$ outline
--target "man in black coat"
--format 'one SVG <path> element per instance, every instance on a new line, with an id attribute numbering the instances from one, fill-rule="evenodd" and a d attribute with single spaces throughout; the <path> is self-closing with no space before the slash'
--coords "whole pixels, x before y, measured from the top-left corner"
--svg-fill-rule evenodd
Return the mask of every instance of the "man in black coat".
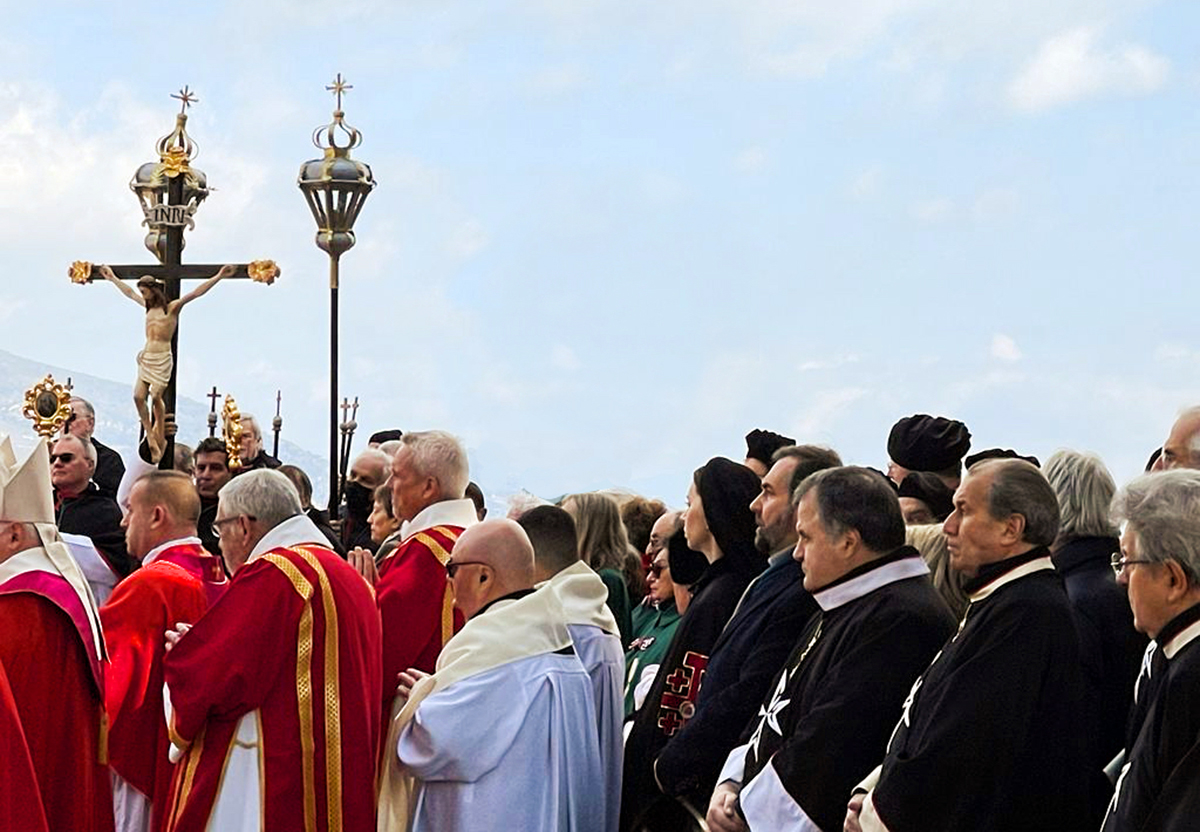
<path id="1" fill-rule="evenodd" d="M 66 431 L 91 444 L 95 450 L 96 466 L 91 478 L 100 494 L 115 500 L 125 469 L 124 462 L 118 452 L 96 440 L 94 436 L 95 424 L 95 410 L 88 400 L 73 396 L 70 402 L 72 413 L 66 425 Z"/>
<path id="2" fill-rule="evenodd" d="M 789 829 L 840 829 L 851 790 L 879 760 L 911 684 L 954 630 L 954 619 L 930 580 L 928 567 L 917 551 L 905 545 L 905 524 L 893 487 L 875 471 L 850 467 L 823 471 L 807 478 L 799 488 L 797 559 L 803 564 L 804 582 L 822 611 L 812 618 L 737 746 L 730 752 L 709 805 L 707 820 L 713 832 Z"/>
<path id="3" fill-rule="evenodd" d="M 1119 560 L 1115 564 L 1121 583 L 1127 587 L 1136 628 L 1156 640 L 1146 712 L 1121 772 L 1103 826 L 1103 832 L 1133 832 L 1138 829 L 1183 832 L 1195 829 L 1200 812 L 1200 471 L 1173 470 L 1138 478 L 1125 487 L 1115 501 L 1117 519 L 1126 521 Z"/>
<path id="4" fill-rule="evenodd" d="M 127 576 L 137 567 L 137 563 L 128 555 L 122 523 L 122 512 L 113 498 L 102 495 L 91 478 L 96 464 L 95 451 L 91 444 L 72 434 L 67 434 L 56 441 L 51 453 L 51 480 L 54 487 L 56 523 L 61 532 L 88 536 L 114 573 L 120 578 Z"/>
<path id="5" fill-rule="evenodd" d="M 824 447 L 792 445 L 775 451 L 772 466 L 762 480 L 761 491 L 750 506 L 757 523 L 755 545 L 762 554 L 770 556 L 767 569 L 750 584 L 714 647 L 696 703 L 695 713 L 663 748 L 653 766 L 657 782 L 663 793 L 686 800 L 703 812 L 723 762 L 761 702 L 772 678 L 776 675 L 818 606 L 804 587 L 800 565 L 792 556 L 796 541 L 795 515 L 791 494 L 805 478 L 816 471 L 841 465 L 838 454 Z"/>
<path id="6" fill-rule="evenodd" d="M 882 764 L 861 786 L 866 791 L 852 797 L 845 822 L 846 832 L 929 832 L 1015 832 L 1070 832 L 1094 829 L 1087 812 L 1090 776 L 1083 724 L 1083 683 L 1078 640 L 1068 598 L 1048 552 L 1059 528 L 1059 510 L 1053 489 L 1034 465 L 1019 459 L 987 460 L 972 467 L 955 494 L 955 510 L 944 524 L 952 567 L 967 576 L 970 605 L 958 631 L 912 688 Z"/>

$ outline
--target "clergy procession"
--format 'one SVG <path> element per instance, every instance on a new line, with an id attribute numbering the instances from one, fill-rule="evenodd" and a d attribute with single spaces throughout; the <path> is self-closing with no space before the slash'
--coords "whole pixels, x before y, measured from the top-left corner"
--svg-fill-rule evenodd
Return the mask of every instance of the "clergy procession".
<path id="1" fill-rule="evenodd" d="M 973 450 L 965 423 L 922 413 L 897 420 L 886 436 L 887 471 L 848 463 L 833 449 L 757 429 L 747 435 L 745 459 L 714 457 L 695 469 L 682 511 L 623 490 L 510 500 L 506 517 L 489 518 L 462 442 L 446 431 L 378 431 L 357 455 L 333 516 L 312 506 L 308 474 L 264 452 L 254 417 L 241 416 L 242 446 L 205 438 L 193 451 L 171 437 L 179 470 L 158 469 L 153 435 L 125 460 L 94 438 L 95 408 L 75 395 L 59 436 L 19 456 L 7 436 L 0 445 L 0 703 L 5 776 L 0 779 L 0 827 L 13 830 L 181 832 L 188 830 L 619 830 L 1076 831 L 1195 830 L 1200 813 L 1200 509 L 1200 407 L 1181 413 L 1141 475 L 1119 488 L 1097 455 L 1060 449 L 1044 462 L 1008 449 Z M 97 508 L 63 514 L 87 495 Z"/>

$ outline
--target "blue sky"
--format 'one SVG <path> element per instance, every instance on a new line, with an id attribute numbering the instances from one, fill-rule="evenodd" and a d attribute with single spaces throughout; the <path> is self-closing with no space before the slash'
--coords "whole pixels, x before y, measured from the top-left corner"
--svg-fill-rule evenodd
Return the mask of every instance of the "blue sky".
<path id="1" fill-rule="evenodd" d="M 71 260 L 147 262 L 129 177 L 173 124 L 171 92 L 188 83 L 201 97 L 188 124 L 214 192 L 200 209 L 184 259 L 207 262 L 273 257 L 284 271 L 277 285 L 225 284 L 184 312 L 180 393 L 199 399 L 214 383 L 245 408 L 266 416 L 282 387 L 288 438 L 318 453 L 327 448 L 327 266 L 294 178 L 301 162 L 317 155 L 308 138 L 333 107 L 324 86 L 340 71 L 353 83 L 344 110 L 366 138 L 355 156 L 371 164 L 379 183 L 357 225 L 359 245 L 343 258 L 341 391 L 361 398 L 360 429 L 444 427 L 465 438 L 475 476 L 492 495 L 623 486 L 681 503 L 691 470 L 713 455 L 741 456 L 747 430 L 760 426 L 836 447 L 848 461 L 884 466 L 886 431 L 900 415 L 937 412 L 966 420 L 979 447 L 1004 445 L 1044 457 L 1060 446 L 1098 451 L 1124 481 L 1163 439 L 1177 409 L 1198 401 L 1195 290 L 1198 121 L 1197 6 L 1183 2 L 852 0 L 837 2 L 378 2 L 253 4 L 1 3 L 4 80 L 0 82 L 0 245 L 9 269 L 0 291 L 4 349 L 106 378 L 131 380 L 141 337 L 138 311 L 109 286 L 73 287 L 64 275 Z"/>

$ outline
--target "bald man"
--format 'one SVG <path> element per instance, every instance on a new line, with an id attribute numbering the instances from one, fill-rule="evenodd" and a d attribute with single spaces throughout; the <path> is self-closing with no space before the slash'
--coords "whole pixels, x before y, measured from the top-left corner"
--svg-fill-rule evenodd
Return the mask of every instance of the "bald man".
<path id="1" fill-rule="evenodd" d="M 454 589 L 456 605 L 468 620 L 463 629 L 446 644 L 430 677 L 414 669 L 400 674 L 399 696 L 406 701 L 389 738 L 380 811 L 381 829 L 404 830 L 410 809 L 403 796 L 412 792 L 416 801 L 412 830 L 474 830 L 494 827 L 498 819 L 512 829 L 596 830 L 606 811 L 604 796 L 595 786 L 603 780 L 591 680 L 572 647 L 568 618 L 557 593 L 548 588 L 534 590 L 534 552 L 526 532 L 514 521 L 497 518 L 464 530 L 446 567 Z M 403 781 L 414 777 L 415 791 L 409 792 Z"/>
<path id="2" fill-rule="evenodd" d="M 173 770 L 168 758 L 168 740 L 162 699 L 163 681 L 164 632 L 179 623 L 194 624 L 229 586 L 219 560 L 204 549 L 196 532 L 201 502 L 190 477 L 182 472 L 151 470 L 135 482 L 130 493 L 130 510 L 122 522 L 128 551 L 144 565 L 119 584 L 99 613 L 110 653 L 110 666 L 106 681 L 106 705 L 110 727 L 108 756 L 115 775 L 114 802 L 117 832 L 138 832 L 161 827 Z"/>

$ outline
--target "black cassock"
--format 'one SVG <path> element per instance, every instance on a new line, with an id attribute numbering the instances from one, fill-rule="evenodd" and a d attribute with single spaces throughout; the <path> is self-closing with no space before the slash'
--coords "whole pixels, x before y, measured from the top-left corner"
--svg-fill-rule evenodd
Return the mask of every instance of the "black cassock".
<path id="1" fill-rule="evenodd" d="M 928 577 L 928 569 L 916 550 L 906 546 L 889 556 L 861 567 L 813 594 L 823 612 L 815 616 L 776 680 L 739 746 L 730 755 L 721 778 L 742 782 L 741 808 L 751 830 L 793 828 L 807 820 L 826 830 L 841 829 L 852 789 L 878 764 L 909 688 L 954 631 L 954 618 Z"/>
<path id="2" fill-rule="evenodd" d="M 983 568 L 967 588 L 971 601 L 959 630 L 911 690 L 863 815 L 864 829 L 886 829 L 895 832 L 1069 832 L 1095 829 L 1088 817 L 1090 770 L 1084 733 L 1083 686 L 1078 640 L 1062 579 L 1054 572 L 1047 549 L 1040 548 Z"/>
<path id="3" fill-rule="evenodd" d="M 1178 832 L 1200 828 L 1200 639 L 1200 605 L 1196 605 L 1169 622 L 1158 635 L 1159 649 L 1165 661 L 1143 721 L 1117 785 L 1117 790 L 1104 822 L 1103 832 L 1136 832 L 1140 830 L 1160 830 Z"/>

